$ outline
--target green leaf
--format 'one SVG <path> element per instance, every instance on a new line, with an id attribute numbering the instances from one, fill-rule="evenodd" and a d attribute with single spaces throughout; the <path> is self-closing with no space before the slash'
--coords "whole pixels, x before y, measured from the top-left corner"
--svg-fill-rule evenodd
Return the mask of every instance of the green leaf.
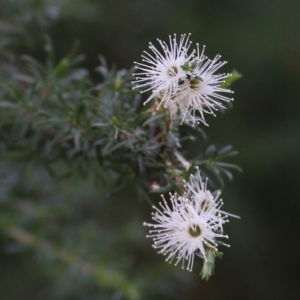
<path id="1" fill-rule="evenodd" d="M 24 106 L 25 107 L 30 109 L 31 108 L 30 104 L 27 99 L 24 95 L 22 91 L 17 87 L 12 85 L 2 85 L 4 88 L 5 89 L 9 91 L 14 97 L 15 98 L 23 104 Z"/>
<path id="2" fill-rule="evenodd" d="M 191 71 L 192 69 L 192 68 L 189 63 L 184 63 L 184 64 L 180 66 L 184 71 Z"/>
<path id="3" fill-rule="evenodd" d="M 215 262 L 215 258 L 221 258 L 223 254 L 223 253 L 210 248 L 209 247 L 206 251 L 206 259 L 204 262 L 202 270 L 200 274 L 202 279 L 208 281 L 209 277 L 213 275 L 214 271 Z"/>
<path id="4" fill-rule="evenodd" d="M 221 84 L 220 85 L 221 88 L 226 88 L 228 87 L 234 82 L 242 77 L 242 75 L 235 70 L 233 70 L 231 76 L 226 78 L 224 82 Z"/>
<path id="5" fill-rule="evenodd" d="M 158 123 L 160 120 L 165 118 L 167 116 L 164 114 L 157 114 L 159 115 L 155 115 L 147 119 L 142 125 L 144 127 L 148 125 Z"/>

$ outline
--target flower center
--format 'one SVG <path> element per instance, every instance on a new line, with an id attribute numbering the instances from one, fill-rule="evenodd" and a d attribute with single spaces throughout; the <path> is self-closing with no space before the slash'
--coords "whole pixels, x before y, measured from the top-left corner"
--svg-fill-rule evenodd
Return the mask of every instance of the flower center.
<path id="1" fill-rule="evenodd" d="M 204 210 L 206 212 L 210 207 L 210 201 L 206 199 L 204 199 L 201 203 L 200 208 L 201 206 L 201 210 Z"/>
<path id="2" fill-rule="evenodd" d="M 172 66 L 168 71 L 167 73 L 169 77 L 174 77 L 178 74 L 178 70 L 176 66 Z"/>
<path id="3" fill-rule="evenodd" d="M 196 78 L 192 79 L 191 79 L 189 83 L 191 89 L 195 91 L 199 89 L 197 88 L 199 88 L 202 81 Z"/>
<path id="4" fill-rule="evenodd" d="M 190 226 L 188 230 L 188 233 L 191 235 L 189 236 L 196 237 L 197 237 L 201 235 L 201 230 L 199 226 L 197 225 L 193 226 Z"/>

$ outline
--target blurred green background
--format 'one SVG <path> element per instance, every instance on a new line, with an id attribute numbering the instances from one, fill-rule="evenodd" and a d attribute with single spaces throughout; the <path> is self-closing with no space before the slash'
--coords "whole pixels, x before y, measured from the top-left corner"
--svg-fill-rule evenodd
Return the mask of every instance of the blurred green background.
<path id="1" fill-rule="evenodd" d="M 118 69 L 131 68 L 134 61 L 138 61 L 143 50 L 147 50 L 149 40 L 153 42 L 158 38 L 166 40 L 169 34 L 192 33 L 191 40 L 207 46 L 207 54 L 210 58 L 219 52 L 228 63 L 222 71 L 238 70 L 244 77 L 231 87 L 236 92 L 233 109 L 208 120 L 210 127 L 206 129 L 210 142 L 218 146 L 232 145 L 241 153 L 232 160 L 245 170 L 242 174 L 236 173 L 233 182 L 227 182 L 223 192 L 224 210 L 240 215 L 242 220 L 233 219 L 225 229 L 230 238 L 231 249 L 223 249 L 226 255 L 216 263 L 215 275 L 207 282 L 201 280 L 196 271 L 191 273 L 169 265 L 151 247 L 151 241 L 145 238 L 146 229 L 140 226 L 144 220 L 150 220 L 150 206 L 146 203 L 141 203 L 130 190 L 108 202 L 104 200 L 104 190 L 96 188 L 92 182 L 74 178 L 54 184 L 46 175 L 35 174 L 25 185 L 24 190 L 43 175 L 45 185 L 39 192 L 46 206 L 47 201 L 72 206 L 73 222 L 81 222 L 81 232 L 69 233 L 70 244 L 81 243 L 80 235 L 90 234 L 94 248 L 88 250 L 81 246 L 88 260 L 89 252 L 101 251 L 107 246 L 107 259 L 123 266 L 142 282 L 146 299 L 300 299 L 298 271 L 300 267 L 298 234 L 299 228 L 300 199 L 298 193 L 300 174 L 300 115 L 299 86 L 300 64 L 300 1 L 267 0 L 263 1 L 215 0 L 186 1 L 106 0 L 8 1 L 0 0 L 0 15 L 3 20 L 21 11 L 26 21 L 26 30 L 30 32 L 30 38 L 15 47 L 19 54 L 28 53 L 43 61 L 44 33 L 52 38 L 58 60 L 66 55 L 77 38 L 81 42 L 79 52 L 85 55 L 83 66 L 90 70 L 96 83 L 100 79 L 94 71 L 99 64 L 98 54 L 104 55 L 110 65 L 115 64 Z M 75 271 L 52 265 L 51 259 L 34 255 L 28 250 L 7 249 L 7 237 L 1 237 L 1 244 L 6 245 L 1 251 L 0 264 L 0 300 L 71 299 L 120 299 L 118 295 L 100 294 L 87 277 L 74 276 Z M 29 16 L 46 9 L 50 22 L 45 25 L 43 17 L 37 20 Z M 58 281 L 53 280 L 57 273 L 61 274 Z M 97 220 L 97 231 L 94 224 L 91 220 Z M 5 173 L 5 163 L 0 171 Z M 113 237 L 119 241 L 111 243 Z"/>

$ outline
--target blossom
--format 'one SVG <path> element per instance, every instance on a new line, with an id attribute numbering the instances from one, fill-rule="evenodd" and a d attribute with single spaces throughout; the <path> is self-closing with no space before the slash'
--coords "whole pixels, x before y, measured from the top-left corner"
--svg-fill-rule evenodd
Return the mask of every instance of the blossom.
<path id="1" fill-rule="evenodd" d="M 147 99 L 144 104 L 155 98 L 159 100 L 159 104 L 157 109 L 162 105 L 169 110 L 172 119 L 180 112 L 182 123 L 191 123 L 194 125 L 201 122 L 206 125 L 205 114 L 211 114 L 215 116 L 215 112 L 220 108 L 225 108 L 223 103 L 228 102 L 234 99 L 223 94 L 234 92 L 221 86 L 225 79 L 231 76 L 231 74 L 215 74 L 226 62 L 220 60 L 221 56 L 217 54 L 213 60 L 208 59 L 204 54 L 205 45 L 200 52 L 199 43 L 195 48 L 189 52 L 191 44 L 189 40 L 190 35 L 182 34 L 178 44 L 176 35 L 174 33 L 174 37 L 169 36 L 169 44 L 158 39 L 160 45 L 163 50 L 163 54 L 150 43 L 149 47 L 152 53 L 144 51 L 142 63 L 135 62 L 135 66 L 138 71 L 133 74 L 137 80 L 133 81 L 134 88 L 139 88 L 144 92 L 151 91 L 151 95 Z"/>
<path id="2" fill-rule="evenodd" d="M 195 175 L 191 174 L 189 183 L 185 184 L 186 191 L 185 196 L 193 200 L 195 206 L 195 210 L 204 214 L 206 213 L 208 214 L 218 222 L 220 230 L 224 230 L 223 229 L 222 225 L 227 222 L 228 222 L 227 217 L 228 216 L 239 218 L 239 216 L 221 210 L 223 203 L 222 199 L 219 198 L 221 191 L 216 191 L 212 194 L 207 188 L 208 179 L 202 181 L 201 175 L 199 169 L 196 167 L 197 171 Z"/>
<path id="3" fill-rule="evenodd" d="M 223 233 L 223 225 L 227 220 L 227 213 L 221 211 L 222 201 L 218 199 L 219 193 L 214 197 L 207 188 L 207 181 L 201 182 L 200 171 L 196 175 L 192 177 L 190 182 L 185 184 L 187 191 L 182 197 L 175 193 L 170 195 L 170 206 L 166 199 L 162 196 L 163 201 L 159 203 L 160 208 L 154 207 L 155 211 L 152 215 L 152 218 L 155 223 L 144 223 L 144 225 L 152 228 L 147 236 L 154 239 L 153 247 L 159 250 L 158 253 L 165 255 L 168 262 L 175 260 L 175 265 L 181 262 L 183 269 L 186 263 L 186 268 L 191 271 L 193 267 L 194 259 L 195 255 L 206 260 L 206 251 L 209 249 L 217 250 L 219 244 L 227 245 L 217 239 L 229 237 Z"/>
<path id="4" fill-rule="evenodd" d="M 187 77 L 178 90 L 177 97 L 173 100 L 177 103 L 181 113 L 182 122 L 190 122 L 193 124 L 201 122 L 207 125 L 205 118 L 205 113 L 215 115 L 215 111 L 217 111 L 219 107 L 225 108 L 221 101 L 229 102 L 234 99 L 219 93 L 234 93 L 230 90 L 219 86 L 225 81 L 223 80 L 231 76 L 231 74 L 213 74 L 227 62 L 223 61 L 219 61 L 221 56 L 217 54 L 213 60 L 208 59 L 204 54 L 205 46 L 204 46 L 200 54 L 199 48 L 199 44 L 197 44 L 197 54 L 193 61 L 189 66 L 189 70 L 187 73 Z"/>
<path id="5" fill-rule="evenodd" d="M 135 62 L 135 66 L 139 71 L 133 75 L 136 77 L 136 81 L 131 82 L 135 85 L 134 88 L 142 89 L 142 92 L 146 92 L 150 90 L 152 93 L 148 99 L 143 103 L 145 104 L 155 97 L 160 98 L 160 105 L 163 104 L 167 107 L 171 98 L 176 96 L 179 84 L 186 77 L 186 73 L 182 67 L 185 63 L 191 60 L 193 54 L 187 55 L 190 44 L 189 39 L 190 35 L 182 34 L 178 44 L 176 34 L 174 34 L 174 37 L 169 36 L 169 45 L 165 42 L 158 39 L 159 44 L 163 50 L 163 54 L 162 55 L 152 43 L 149 43 L 149 48 L 153 53 L 146 52 L 145 50 L 142 56 L 143 63 Z"/>

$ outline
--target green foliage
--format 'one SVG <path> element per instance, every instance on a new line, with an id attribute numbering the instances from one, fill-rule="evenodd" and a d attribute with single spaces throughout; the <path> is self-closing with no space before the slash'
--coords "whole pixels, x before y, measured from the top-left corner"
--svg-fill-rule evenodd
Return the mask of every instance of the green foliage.
<path id="1" fill-rule="evenodd" d="M 222 187 L 224 184 L 224 178 L 231 180 L 233 179 L 233 174 L 232 176 L 231 170 L 236 170 L 242 172 L 241 168 L 234 164 L 223 161 L 229 157 L 237 155 L 239 153 L 235 150 L 233 150 L 233 147 L 229 145 L 224 147 L 218 151 L 214 145 L 211 145 L 206 148 L 204 152 L 198 156 L 197 165 L 202 166 L 201 170 L 205 175 L 206 177 L 214 179 L 220 183 Z"/>

